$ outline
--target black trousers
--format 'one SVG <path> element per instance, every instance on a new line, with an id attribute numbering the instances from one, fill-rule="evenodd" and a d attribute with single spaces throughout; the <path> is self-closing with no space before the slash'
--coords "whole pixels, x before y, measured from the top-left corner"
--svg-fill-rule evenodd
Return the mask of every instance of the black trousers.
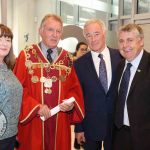
<path id="1" fill-rule="evenodd" d="M 0 150 L 14 150 L 14 148 L 16 140 L 16 136 L 15 136 L 2 140 L 0 140 Z"/>
<path id="2" fill-rule="evenodd" d="M 130 128 L 131 127 L 125 126 L 121 127 L 119 130 L 116 126 L 114 129 L 113 138 L 113 150 L 135 150 L 133 149 L 132 138 Z"/>

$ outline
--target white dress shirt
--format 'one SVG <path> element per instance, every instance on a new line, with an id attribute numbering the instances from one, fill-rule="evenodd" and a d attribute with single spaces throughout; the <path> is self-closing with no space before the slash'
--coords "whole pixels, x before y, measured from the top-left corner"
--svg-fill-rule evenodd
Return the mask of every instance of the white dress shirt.
<path id="1" fill-rule="evenodd" d="M 135 75 L 136 71 L 140 71 L 141 70 L 137 70 L 143 54 L 143 49 L 139 54 L 133 61 L 129 62 L 126 60 L 124 70 L 122 74 L 122 76 L 124 72 L 126 67 L 127 63 L 131 63 L 132 65 L 130 69 L 131 75 L 130 73 L 130 78 L 127 92 L 125 105 L 124 110 L 124 123 L 123 121 L 124 125 L 130 126 L 128 114 L 127 105 L 127 99 L 129 92 L 130 87 L 133 79 Z M 122 77 L 121 78 L 122 80 Z"/>
<path id="2" fill-rule="evenodd" d="M 42 41 L 41 43 L 41 49 L 45 57 L 47 58 L 47 50 L 50 49 L 46 47 Z M 51 54 L 52 59 L 55 60 L 58 56 L 58 52 L 57 47 L 51 50 L 53 51 Z"/>
<path id="3" fill-rule="evenodd" d="M 105 48 L 101 53 L 103 56 L 103 58 L 105 61 L 107 73 L 108 86 L 108 90 L 109 89 L 111 82 L 112 76 L 112 72 L 111 61 L 109 49 L 106 47 Z M 97 56 L 100 54 L 91 50 L 91 53 L 94 65 L 98 76 L 99 78 L 99 72 L 100 58 Z"/>

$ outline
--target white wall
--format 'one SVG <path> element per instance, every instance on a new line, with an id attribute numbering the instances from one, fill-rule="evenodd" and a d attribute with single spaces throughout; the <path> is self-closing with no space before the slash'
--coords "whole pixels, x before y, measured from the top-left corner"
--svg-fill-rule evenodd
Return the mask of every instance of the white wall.
<path id="1" fill-rule="evenodd" d="M 150 24 L 144 24 L 139 26 L 143 27 L 142 28 L 144 32 L 144 49 L 149 52 L 150 52 L 150 43 L 149 45 L 150 41 L 149 43 L 150 35 Z"/>
<path id="2" fill-rule="evenodd" d="M 38 32 L 39 26 L 42 19 L 46 14 L 51 13 L 59 14 L 59 9 L 60 11 L 59 5 L 59 1 L 55 0 L 7 0 L 7 12 L 8 16 L 7 21 L 8 26 L 13 30 L 14 36 L 14 49 L 16 57 L 19 54 L 20 50 L 24 48 L 25 46 L 30 44 L 33 43 L 37 43 L 41 40 L 40 39 Z M 64 48 L 69 50 L 74 51 L 77 41 L 73 42 L 76 44 L 74 44 L 69 41 L 69 44 L 63 44 L 61 44 L 66 46 Z M 105 23 L 106 19 L 106 14 L 98 14 L 102 17 L 99 17 L 104 20 Z M 28 40 L 25 38 L 28 37 Z"/>
<path id="3" fill-rule="evenodd" d="M 37 29 L 36 35 L 37 33 L 36 37 L 36 41 L 39 41 L 40 39 L 39 35 L 38 34 L 38 29 L 40 25 L 40 23 L 43 17 L 47 14 L 52 13 L 56 13 L 57 11 L 57 9 L 56 0 L 36 0 L 36 11 L 35 9 L 36 13 L 36 16 L 35 16 L 37 20 L 37 24 L 36 31 Z"/>
<path id="4" fill-rule="evenodd" d="M 1 21 L 1 10 L 2 12 L 1 5 L 1 0 L 0 1 L 0 23 Z"/>
<path id="5" fill-rule="evenodd" d="M 26 45 L 39 42 L 40 37 L 39 39 L 38 31 L 39 25 L 44 15 L 48 13 L 54 13 L 56 12 L 56 8 L 55 3 L 56 5 L 56 0 L 8 0 L 7 3 L 8 12 L 7 25 L 13 30 L 14 36 L 13 42 L 15 54 L 17 56 L 21 49 L 23 49 Z M 28 41 L 26 41 L 26 38 L 28 34 Z"/>
<path id="6" fill-rule="evenodd" d="M 35 29 L 36 25 L 34 21 L 35 11 L 35 1 L 37 0 L 25 0 L 27 1 L 21 0 L 8 0 L 7 3 L 8 16 L 7 20 L 7 24 L 13 31 L 14 37 L 13 42 L 15 55 L 18 55 L 19 51 L 25 47 L 28 43 L 31 43 L 35 41 L 34 34 L 35 36 Z M 29 34 L 29 38 L 27 42 L 25 39 L 25 35 L 26 35 Z"/>

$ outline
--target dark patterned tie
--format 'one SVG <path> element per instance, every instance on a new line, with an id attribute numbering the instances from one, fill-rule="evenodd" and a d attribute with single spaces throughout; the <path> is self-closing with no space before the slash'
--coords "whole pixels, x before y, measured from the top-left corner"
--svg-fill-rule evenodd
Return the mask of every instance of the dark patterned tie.
<path id="1" fill-rule="evenodd" d="M 124 108 L 127 94 L 128 88 L 130 77 L 130 69 L 132 65 L 131 63 L 127 63 L 127 66 L 122 77 L 122 79 L 120 85 L 118 97 L 118 105 L 119 103 L 117 110 L 116 116 L 116 120 L 115 123 L 118 128 L 121 128 L 123 126 L 124 112 Z"/>
<path id="2" fill-rule="evenodd" d="M 108 90 L 108 83 L 107 78 L 107 74 L 105 62 L 103 58 L 103 56 L 104 55 L 100 54 L 98 56 L 101 60 L 100 59 L 99 71 L 99 75 L 100 81 L 105 91 L 106 94 Z"/>
<path id="3" fill-rule="evenodd" d="M 48 59 L 51 64 L 53 60 L 51 56 L 51 55 L 53 51 L 50 49 L 48 49 L 47 52 L 47 59 Z"/>

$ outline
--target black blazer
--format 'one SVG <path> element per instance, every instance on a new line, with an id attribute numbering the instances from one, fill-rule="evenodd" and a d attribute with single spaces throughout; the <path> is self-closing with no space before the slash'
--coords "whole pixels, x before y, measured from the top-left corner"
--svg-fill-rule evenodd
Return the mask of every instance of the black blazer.
<path id="1" fill-rule="evenodd" d="M 129 119 L 133 141 L 133 145 L 135 150 L 149 150 L 150 148 L 150 54 L 145 51 L 144 52 L 138 68 L 132 81 L 128 96 L 127 101 L 127 106 Z M 118 80 L 118 84 L 125 64 L 125 60 L 124 62 L 123 60 L 119 66 L 119 70 L 118 75 L 119 75 Z M 115 112 L 115 117 L 118 107 L 118 99 L 116 99 Z"/>
<path id="2" fill-rule="evenodd" d="M 76 125 L 75 128 L 75 132 L 80 132 L 84 131 L 85 137 L 86 138 L 97 141 L 98 140 L 104 140 L 105 137 L 109 135 L 107 134 L 111 132 L 110 131 L 112 124 L 112 118 L 113 100 L 114 96 L 115 98 L 116 91 L 115 84 L 114 84 L 116 76 L 116 70 L 119 62 L 121 58 L 119 53 L 118 50 L 111 49 L 109 48 L 111 60 L 112 72 L 112 79 L 110 87 L 107 94 L 105 94 L 105 92 L 97 75 L 94 64 L 92 58 L 91 52 L 89 52 L 77 60 L 75 61 L 74 66 L 82 88 L 84 97 L 85 109 L 85 117 L 82 123 Z"/>

